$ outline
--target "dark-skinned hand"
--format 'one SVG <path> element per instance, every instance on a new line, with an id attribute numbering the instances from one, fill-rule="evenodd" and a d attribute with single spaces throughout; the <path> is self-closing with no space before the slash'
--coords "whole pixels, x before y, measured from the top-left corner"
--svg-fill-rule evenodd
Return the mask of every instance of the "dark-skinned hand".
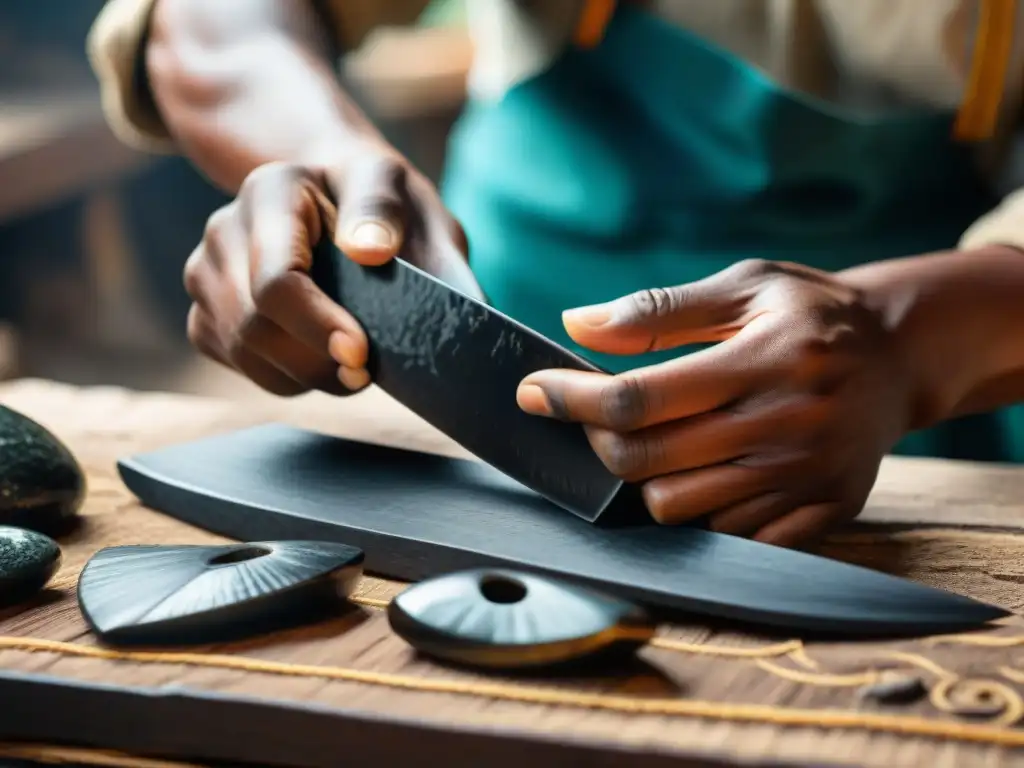
<path id="1" fill-rule="evenodd" d="M 326 168 L 273 163 L 259 167 L 248 176 L 235 199 L 210 217 L 202 241 L 185 266 L 185 286 L 193 302 L 188 319 L 188 337 L 207 356 L 245 375 L 263 389 L 286 397 L 316 389 L 339 395 L 362 389 L 371 381 L 366 369 L 369 342 L 357 321 L 319 289 L 309 277 L 313 247 L 324 237 L 330 237 L 347 256 L 365 265 L 382 265 L 402 250 L 402 257 L 478 298 L 482 294 L 468 266 L 464 231 L 445 209 L 433 184 L 390 148 L 374 142 L 351 149 L 351 160 Z"/>
<path id="2" fill-rule="evenodd" d="M 645 504 L 656 521 L 673 525 L 705 517 L 712 530 L 791 547 L 812 545 L 833 526 L 859 514 L 875 481 L 881 459 L 903 434 L 909 421 L 910 383 L 901 368 L 895 344 L 879 315 L 867 307 L 858 291 L 829 274 L 796 264 L 745 261 L 703 280 L 682 286 L 637 292 L 606 304 L 566 311 L 563 325 L 576 343 L 602 353 L 635 354 L 698 343 L 721 342 L 676 359 L 612 376 L 557 369 L 537 372 L 522 380 L 516 399 L 528 413 L 583 423 L 595 452 L 614 475 L 641 484 Z"/>

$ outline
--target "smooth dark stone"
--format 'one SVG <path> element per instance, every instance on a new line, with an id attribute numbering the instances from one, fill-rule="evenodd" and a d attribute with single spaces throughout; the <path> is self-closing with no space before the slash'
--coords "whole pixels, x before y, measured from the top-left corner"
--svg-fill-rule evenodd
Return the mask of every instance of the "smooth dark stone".
<path id="1" fill-rule="evenodd" d="M 519 669 L 558 666 L 611 657 L 620 658 L 648 642 L 656 629 L 643 611 L 630 603 L 535 575 L 513 571 L 484 569 L 441 576 L 407 588 L 388 605 L 388 619 L 393 630 L 421 653 L 462 665 L 503 669 Z"/>
<path id="2" fill-rule="evenodd" d="M 317 249 L 311 274 L 319 286 L 357 319 L 369 337 L 370 355 L 367 367 L 377 386 L 481 459 L 547 499 L 588 521 L 649 517 L 643 504 L 631 504 L 621 479 L 611 473 L 592 449 L 580 424 L 533 416 L 520 409 L 515 396 L 519 384 L 527 375 L 543 369 L 570 369 L 599 373 L 603 370 L 532 330 L 399 258 L 379 267 L 365 267 L 344 256 L 328 239 Z"/>
<path id="3" fill-rule="evenodd" d="M 11 526 L 0 526 L 0 605 L 7 606 L 27 599 L 43 589 L 60 567 L 62 560 L 61 548 L 53 539 L 39 532 Z"/>
<path id="4" fill-rule="evenodd" d="M 74 520 L 85 496 L 86 483 L 83 471 L 73 454 L 56 436 L 34 421 L 12 409 L 0 405 L 0 524 L 27 528 L 50 534 L 60 533 Z"/>
<path id="5" fill-rule="evenodd" d="M 881 679 L 877 682 L 863 687 L 857 691 L 861 699 L 870 699 L 883 703 L 898 704 L 911 703 L 920 699 L 927 693 L 927 688 L 920 677 L 912 675 L 895 674 Z"/>
<path id="6" fill-rule="evenodd" d="M 335 438 L 273 423 L 186 443 L 118 461 L 122 479 L 145 505 L 192 524 L 238 540 L 296 538 L 341 541 L 365 550 L 367 572 L 411 582 L 462 570 L 487 567 L 523 570 L 569 581 L 642 605 L 798 630 L 848 635 L 904 634 L 917 636 L 972 628 L 1008 614 L 1004 609 L 862 567 L 692 527 L 648 525 L 617 528 L 594 525 L 567 513 L 485 464 Z"/>
<path id="7" fill-rule="evenodd" d="M 210 546 L 126 546 L 105 548 L 96 553 L 84 567 L 78 583 L 79 606 L 92 631 L 111 644 L 150 643 L 154 644 L 203 643 L 251 636 L 321 617 L 324 611 L 339 606 L 353 591 L 362 573 L 363 552 L 345 544 L 312 541 L 279 541 Z"/>

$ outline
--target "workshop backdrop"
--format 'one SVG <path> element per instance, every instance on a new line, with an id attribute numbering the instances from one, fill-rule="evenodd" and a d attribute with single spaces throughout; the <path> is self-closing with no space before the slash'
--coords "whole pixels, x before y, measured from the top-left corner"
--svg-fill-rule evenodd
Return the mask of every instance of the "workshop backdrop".
<path id="1" fill-rule="evenodd" d="M 0 378 L 39 376 L 81 384 L 114 384 L 149 389 L 205 391 L 208 379 L 198 371 L 208 371 L 188 347 L 183 328 L 189 303 L 180 279 L 183 263 L 200 238 L 208 215 L 228 200 L 180 158 L 147 156 L 124 147 L 113 137 L 101 114 L 98 87 L 85 55 L 86 34 L 105 0 L 4 0 L 0 5 Z M 435 0 L 414 28 L 380 30 L 358 51 L 349 52 L 339 66 L 339 74 L 393 142 L 436 181 L 442 168 L 447 134 L 462 105 L 462 78 L 470 53 L 462 28 L 464 0 Z"/>

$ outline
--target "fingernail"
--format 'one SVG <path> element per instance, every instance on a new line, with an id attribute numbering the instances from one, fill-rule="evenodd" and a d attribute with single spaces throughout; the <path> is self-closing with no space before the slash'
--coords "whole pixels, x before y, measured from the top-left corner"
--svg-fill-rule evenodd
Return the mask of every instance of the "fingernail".
<path id="1" fill-rule="evenodd" d="M 392 247 L 395 239 L 392 229 L 379 221 L 365 221 L 356 225 L 349 236 L 349 240 L 352 245 L 359 248 L 376 249 L 386 249 Z"/>
<path id="2" fill-rule="evenodd" d="M 361 390 L 369 385 L 371 380 L 369 373 L 364 369 L 354 369 L 341 367 L 338 373 L 339 379 L 346 388 L 352 391 L 357 391 Z"/>
<path id="3" fill-rule="evenodd" d="M 517 402 L 520 408 L 529 414 L 541 416 L 548 416 L 552 415 L 552 410 L 549 399 L 543 389 L 536 385 L 523 385 L 517 389 Z"/>
<path id="4" fill-rule="evenodd" d="M 336 331 L 331 334 L 328 343 L 328 352 L 333 360 L 341 366 L 353 369 L 360 368 L 365 362 L 364 356 L 352 338 L 342 331 Z"/>
<path id="5" fill-rule="evenodd" d="M 612 315 L 610 308 L 606 305 L 596 305 L 592 306 L 571 309 L 564 311 L 562 315 L 563 323 L 573 323 L 590 327 L 599 327 L 604 325 L 611 319 Z"/>

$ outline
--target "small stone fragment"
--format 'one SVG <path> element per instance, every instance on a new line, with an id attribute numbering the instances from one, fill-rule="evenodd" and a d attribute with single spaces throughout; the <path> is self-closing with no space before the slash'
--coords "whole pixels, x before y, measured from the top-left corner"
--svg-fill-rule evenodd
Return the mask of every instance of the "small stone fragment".
<path id="1" fill-rule="evenodd" d="M 927 689 L 920 677 L 914 675 L 883 673 L 877 682 L 862 687 L 858 693 L 861 699 L 870 699 L 883 703 L 911 703 L 918 700 L 926 694 Z"/>
<path id="2" fill-rule="evenodd" d="M 34 531 L 8 526 L 0 526 L 0 606 L 8 606 L 25 600 L 44 588 L 59 568 L 62 560 L 60 545 L 46 535 Z"/>

